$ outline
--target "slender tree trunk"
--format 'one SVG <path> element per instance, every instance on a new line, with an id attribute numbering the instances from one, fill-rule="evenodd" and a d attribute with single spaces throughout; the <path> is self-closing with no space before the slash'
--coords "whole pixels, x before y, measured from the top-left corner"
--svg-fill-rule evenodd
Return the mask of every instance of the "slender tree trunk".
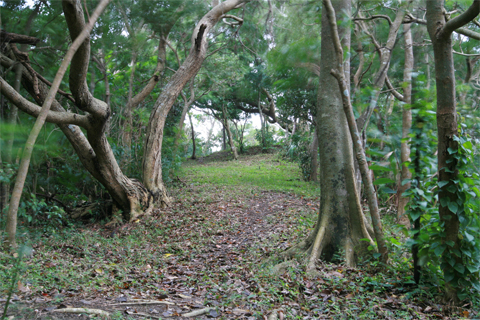
<path id="1" fill-rule="evenodd" d="M 192 155 L 190 158 L 193 160 L 197 159 L 196 158 L 196 148 L 195 137 L 195 133 L 192 119 L 190 113 L 188 115 L 190 124 L 191 126 L 191 131 L 192 149 Z"/>
<path id="2" fill-rule="evenodd" d="M 408 202 L 409 197 L 403 197 L 402 195 L 406 190 L 410 188 L 411 182 L 403 182 L 412 178 L 412 175 L 406 164 L 406 163 L 410 161 L 410 145 L 409 135 L 412 124 L 412 115 L 411 111 L 412 97 L 412 74 L 414 63 L 413 47 L 411 25 L 409 24 L 404 24 L 405 63 L 404 68 L 404 93 L 403 93 L 405 105 L 402 106 L 402 130 L 401 153 L 401 172 L 397 192 L 398 205 L 397 208 L 397 222 L 404 225 L 408 228 L 410 228 L 410 220 L 405 214 L 405 208 Z"/>
<path id="3" fill-rule="evenodd" d="M 456 203 L 460 199 L 458 193 L 450 193 L 447 188 L 456 186 L 454 182 L 458 177 L 457 161 L 454 156 L 458 149 L 458 144 L 453 138 L 458 135 L 456 104 L 455 73 L 453 57 L 452 34 L 454 30 L 468 23 L 479 14 L 480 1 L 474 0 L 472 6 L 462 14 L 447 22 L 444 15 L 445 9 L 443 0 L 429 0 L 427 4 L 427 28 L 433 45 L 435 65 L 435 73 L 437 93 L 437 121 L 438 137 L 439 199 L 447 199 L 448 203 Z M 453 243 L 452 250 L 460 250 L 460 240 L 458 236 L 460 224 L 457 212 L 451 211 L 454 206 L 444 205 L 439 205 L 439 212 L 440 218 L 444 225 L 445 236 L 442 240 L 446 243 Z M 447 280 L 456 273 L 454 266 L 448 263 L 443 263 L 442 267 L 445 277 L 445 300 L 458 303 L 457 289 L 458 285 Z M 455 264 L 461 264 L 461 257 L 455 257 Z"/>
<path id="4" fill-rule="evenodd" d="M 230 147 L 233 153 L 234 159 L 237 160 L 238 160 L 238 154 L 234 143 L 233 138 L 228 121 L 227 115 L 226 113 L 226 109 L 224 105 L 222 105 L 223 121 L 225 130 L 226 130 Z"/>
<path id="5" fill-rule="evenodd" d="M 318 130 L 317 126 L 315 126 L 315 130 L 313 134 L 313 137 L 311 147 L 311 167 L 309 181 L 312 181 L 317 182 L 318 180 Z"/>
<path id="6" fill-rule="evenodd" d="M 137 60 L 137 55 L 136 48 L 133 48 L 132 51 L 131 63 L 131 67 L 129 79 L 129 86 L 128 90 L 127 103 L 124 111 L 125 115 L 125 122 L 123 128 L 123 144 L 127 149 L 127 153 L 130 154 L 132 137 L 133 125 L 133 107 L 134 107 L 132 103 L 135 72 Z M 126 157 L 130 158 L 129 156 Z"/>
<path id="7" fill-rule="evenodd" d="M 222 151 L 225 151 L 226 149 L 227 141 L 225 125 L 222 122 Z"/>

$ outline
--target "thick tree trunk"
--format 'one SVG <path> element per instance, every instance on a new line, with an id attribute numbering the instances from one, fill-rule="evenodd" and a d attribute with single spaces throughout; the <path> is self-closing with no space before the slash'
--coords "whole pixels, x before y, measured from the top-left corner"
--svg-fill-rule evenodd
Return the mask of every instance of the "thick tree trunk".
<path id="1" fill-rule="evenodd" d="M 334 253 L 344 250 L 347 265 L 351 266 L 355 264 L 356 254 L 367 249 L 368 245 L 373 242 L 365 227 L 360 201 L 356 189 L 356 181 L 354 175 L 353 148 L 343 107 L 340 89 L 337 83 L 330 73 L 342 61 L 337 61 L 332 35 L 332 31 L 326 14 L 323 14 L 321 32 L 321 64 L 317 108 L 317 120 L 320 157 L 320 178 L 321 186 L 320 211 L 315 229 L 305 240 L 285 253 L 286 256 L 296 254 L 298 250 L 310 250 L 309 269 L 312 263 L 323 254 L 326 260 L 332 259 Z M 344 20 L 351 17 L 351 0 L 337 0 L 333 5 L 337 14 L 337 20 Z M 347 51 L 350 47 L 350 26 L 342 26 L 339 31 L 343 46 Z M 349 70 L 349 61 L 345 60 L 345 70 Z M 370 243 L 360 239 L 370 239 Z"/>
<path id="2" fill-rule="evenodd" d="M 186 83 L 196 75 L 207 55 L 208 35 L 210 31 L 221 18 L 222 15 L 244 3 L 246 0 L 227 0 L 216 6 L 201 19 L 195 28 L 192 35 L 192 45 L 188 56 L 180 67 L 172 77 L 156 101 L 149 120 L 145 142 L 145 147 L 143 166 L 143 175 L 144 183 L 153 196 L 155 202 L 165 205 L 170 202 L 162 179 L 162 170 L 161 151 L 163 139 L 163 132 L 167 115 Z"/>
<path id="3" fill-rule="evenodd" d="M 449 193 L 448 188 L 455 185 L 454 181 L 458 176 L 457 162 L 454 156 L 458 149 L 458 144 L 453 138 L 458 135 L 456 104 L 455 73 L 453 58 L 452 35 L 454 30 L 461 27 L 479 15 L 480 1 L 474 0 L 472 6 L 462 14 L 447 22 L 444 15 L 445 9 L 443 0 L 429 0 L 427 4 L 427 28 L 433 44 L 437 95 L 437 118 L 438 140 L 438 160 L 439 176 L 438 181 L 440 185 L 438 197 L 456 203 L 459 199 L 458 193 Z M 452 250 L 460 250 L 460 240 L 458 236 L 460 223 L 457 212 L 452 212 L 449 205 L 439 205 L 439 212 L 440 218 L 444 223 L 445 236 L 442 240 L 446 243 L 453 243 Z M 453 283 L 445 280 L 445 297 L 447 301 L 458 303 L 457 291 L 458 283 Z M 442 263 L 443 274 L 450 276 L 456 272 L 454 266 L 448 263 Z M 456 263 L 461 264 L 461 257 L 456 257 Z"/>
<path id="4" fill-rule="evenodd" d="M 397 222 L 404 225 L 409 229 L 410 227 L 410 220 L 405 214 L 405 208 L 408 203 L 408 197 L 403 197 L 402 195 L 406 190 L 410 188 L 411 182 L 403 183 L 403 181 L 411 179 L 412 175 L 406 164 L 406 163 L 410 161 L 410 146 L 409 135 L 412 123 L 412 115 L 411 111 L 412 97 L 412 73 L 414 64 L 413 47 L 411 25 L 405 23 L 404 28 L 405 60 L 404 71 L 404 87 L 403 94 L 405 105 L 402 106 L 402 131 L 401 154 L 401 172 L 397 192 L 398 205 L 397 206 Z"/>

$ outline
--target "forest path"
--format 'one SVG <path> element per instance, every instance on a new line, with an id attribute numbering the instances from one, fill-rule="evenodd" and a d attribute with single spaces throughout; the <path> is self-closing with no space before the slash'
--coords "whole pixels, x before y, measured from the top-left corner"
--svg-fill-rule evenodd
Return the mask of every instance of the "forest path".
<path id="1" fill-rule="evenodd" d="M 396 268 L 379 268 L 375 262 L 366 262 L 362 268 L 348 268 L 341 264 L 318 263 L 318 277 L 311 279 L 307 278 L 301 265 L 293 265 L 284 275 L 274 276 L 269 272 L 271 265 L 265 264 L 266 260 L 306 237 L 316 221 L 319 205 L 315 187 L 299 179 L 299 171 L 295 164 L 282 162 L 276 155 L 254 155 L 235 161 L 198 161 L 187 163 L 177 181 L 170 189 L 174 202 L 166 210 L 156 210 L 153 216 L 123 225 L 114 232 L 101 223 L 77 226 L 36 240 L 33 256 L 23 262 L 8 315 L 18 319 L 90 319 L 88 314 L 58 313 L 64 308 L 82 308 L 107 311 L 112 319 L 273 319 L 272 313 L 279 319 L 419 319 L 438 318 L 449 319 L 450 314 L 476 313 L 468 308 L 456 310 L 435 304 L 408 283 L 410 268 L 397 257 Z M 6 291 L 0 294 L 0 308 L 5 303 Z M 13 268 L 13 264 L 2 261 L 6 268 Z"/>

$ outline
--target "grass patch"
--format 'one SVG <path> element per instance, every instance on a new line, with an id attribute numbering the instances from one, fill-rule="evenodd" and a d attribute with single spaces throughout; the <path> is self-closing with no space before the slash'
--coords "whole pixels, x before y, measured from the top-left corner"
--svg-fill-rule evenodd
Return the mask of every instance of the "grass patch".
<path id="1" fill-rule="evenodd" d="M 180 172 L 180 176 L 187 177 L 190 182 L 196 184 L 202 184 L 206 183 L 221 186 L 232 186 L 245 190 L 289 192 L 306 197 L 315 198 L 320 196 L 320 187 L 319 183 L 308 182 L 301 180 L 301 172 L 297 164 L 280 159 L 278 155 L 272 154 L 259 154 L 251 156 L 240 156 L 238 161 L 206 162 L 199 166 L 197 161 L 189 160 L 182 168 Z"/>

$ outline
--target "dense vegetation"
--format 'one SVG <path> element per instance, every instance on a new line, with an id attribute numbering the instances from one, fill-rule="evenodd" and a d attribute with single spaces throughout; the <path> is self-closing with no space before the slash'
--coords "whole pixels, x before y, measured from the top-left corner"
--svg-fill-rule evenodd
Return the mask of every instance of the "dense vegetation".
<path id="1" fill-rule="evenodd" d="M 37 1 L 9 0 L 0 2 L 0 236 L 2 240 L 0 298 L 18 315 L 26 312 L 26 319 L 36 313 L 21 304 L 27 300 L 42 304 L 41 318 L 61 304 L 80 305 L 82 299 L 121 318 L 109 305 L 109 298 L 123 304 L 134 299 L 165 299 L 162 307 L 123 309 L 131 318 L 136 311 L 151 317 L 169 317 L 203 309 L 205 317 L 338 318 L 474 316 L 479 303 L 480 281 L 479 76 L 480 0 L 436 1 L 373 1 L 170 0 L 128 1 Z"/>

